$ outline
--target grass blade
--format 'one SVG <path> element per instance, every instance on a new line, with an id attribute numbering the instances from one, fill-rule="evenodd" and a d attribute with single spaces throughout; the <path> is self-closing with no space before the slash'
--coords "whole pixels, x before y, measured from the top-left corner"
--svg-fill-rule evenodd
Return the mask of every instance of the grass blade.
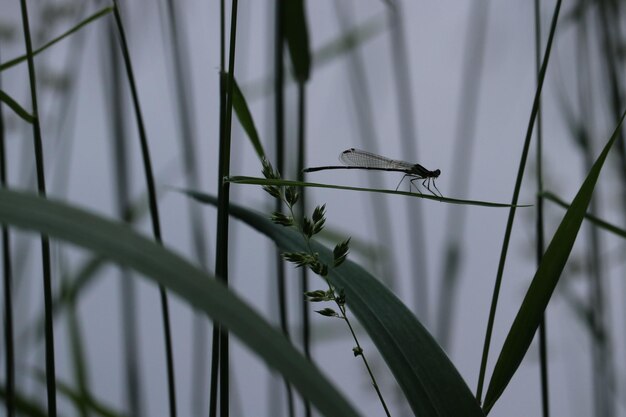
<path id="1" fill-rule="evenodd" d="M 75 406 L 76 409 L 88 409 L 98 416 L 103 417 L 126 417 L 126 415 L 116 411 L 94 398 L 89 391 L 82 391 L 79 389 L 73 389 L 70 385 L 59 380 L 57 380 L 57 389 L 59 394 Z M 34 375 L 43 381 L 44 376 L 42 372 L 36 371 Z"/>
<path id="2" fill-rule="evenodd" d="M 537 85 L 525 137 L 511 202 L 512 206 L 509 212 L 501 250 L 500 258 L 496 275 L 485 335 L 476 393 L 476 397 L 481 401 L 491 343 L 493 329 L 498 302 L 511 235 L 516 213 L 516 208 L 523 179 L 533 131 L 539 108 L 541 95 L 551 53 L 555 33 L 562 2 L 561 0 L 556 0 L 554 11 L 552 17 L 548 39 L 538 77 Z"/>
<path id="3" fill-rule="evenodd" d="M 15 409 L 20 412 L 22 416 L 37 417 L 49 417 L 49 415 L 43 407 L 39 403 L 35 398 L 28 398 L 17 392 L 13 394 L 14 396 Z M 7 389 L 4 385 L 0 385 L 0 398 L 7 400 Z"/>
<path id="4" fill-rule="evenodd" d="M 626 238 L 626 230 L 618 227 L 599 218 L 591 214 L 586 213 L 584 217 L 588 220 L 593 224 L 622 238 Z M 540 195 L 544 198 L 551 201 L 560 206 L 566 209 L 568 209 L 572 206 L 566 202 L 553 193 L 549 192 L 544 192 Z"/>
<path id="5" fill-rule="evenodd" d="M 594 164 L 555 233 L 537 270 L 522 304 L 508 334 L 497 362 L 485 398 L 484 409 L 487 414 L 491 409 L 506 387 L 519 366 L 528 349 L 569 256 L 592 196 L 594 188 L 603 165 L 613 144 L 619 136 L 626 111 L 622 116 L 615 131 L 602 152 Z"/>
<path id="6" fill-rule="evenodd" d="M 68 241 L 135 270 L 154 282 L 166 287 L 194 308 L 202 311 L 226 327 L 265 361 L 288 379 L 324 416 L 359 416 L 337 389 L 272 326 L 237 296 L 200 269 L 173 252 L 131 230 L 128 226 L 108 220 L 80 209 L 58 202 L 48 201 L 28 193 L 0 190 L 0 222 L 22 228 L 37 231 L 58 239 Z"/>
<path id="7" fill-rule="evenodd" d="M 32 124 L 34 120 L 34 117 L 18 103 L 14 99 L 4 92 L 5 91 L 0 90 L 0 101 L 3 102 L 17 114 L 21 118 L 25 121 Z"/>
<path id="8" fill-rule="evenodd" d="M 415 197 L 453 204 L 459 204 L 492 207 L 512 207 L 511 204 L 489 202 L 483 201 L 454 199 L 454 198 L 441 197 L 425 194 L 416 193 L 383 189 L 355 187 L 316 183 L 288 180 L 268 179 L 256 177 L 240 176 L 233 176 L 225 179 L 229 182 L 237 184 L 262 185 L 275 185 L 286 186 L 309 187 L 323 188 L 344 190 L 372 192 L 401 195 Z M 514 207 L 528 207 L 531 205 L 517 205 Z"/>
<path id="9" fill-rule="evenodd" d="M 147 192 L 148 196 L 150 217 L 154 238 L 159 244 L 163 244 L 159 210 L 157 201 L 156 190 L 148 140 L 143 115 L 140 104 L 138 91 L 123 23 L 117 0 L 113 0 L 113 12 L 127 79 L 132 99 L 134 114 L 137 126 Z M 177 417 L 177 407 L 174 366 L 174 357 L 172 344 L 171 325 L 169 310 L 169 304 L 165 288 L 161 286 L 159 290 L 160 296 L 166 361 L 167 381 L 169 400 L 170 417 Z"/>
<path id="10" fill-rule="evenodd" d="M 7 417 L 15 417 L 15 356 L 13 290 L 13 262 L 9 228 L 3 225 L 0 231 L 2 243 L 3 284 L 4 314 L 4 351 L 6 393 L 5 408 Z M 3 189 L 7 187 L 7 156 L 3 107 L 0 103 L 0 185 Z M 0 76 L 0 88 L 2 87 L 1 78 Z"/>
<path id="11" fill-rule="evenodd" d="M 50 254 L 50 244 L 49 237 L 44 233 L 40 235 L 43 282 L 43 292 L 45 316 L 45 367 L 47 379 L 47 403 L 49 417 L 57 417 L 56 390 L 55 385 L 56 381 L 54 331 L 52 312 L 52 278 Z M 33 53 L 30 26 L 26 0 L 21 0 L 20 5 L 25 46 L 27 53 L 27 58 L 33 120 L 33 144 L 36 169 L 37 185 L 38 194 L 45 199 L 46 193 L 46 186 L 42 135 L 39 114 L 36 75 Z"/>
<path id="12" fill-rule="evenodd" d="M 333 285 L 345 290 L 346 300 L 351 310 L 372 339 L 393 373 L 415 415 L 424 416 L 484 416 L 475 398 L 454 366 L 436 342 L 405 305 L 377 279 L 355 263 L 346 260 L 339 269 L 333 271 L 329 275 Z M 283 249 L 289 251 L 299 251 L 306 250 L 305 243 L 301 236 L 293 230 L 277 226 L 260 214 L 231 203 L 230 210 L 231 215 L 245 222 L 272 239 Z M 332 262 L 333 256 L 332 251 L 316 242 L 312 242 L 313 251 L 318 252 L 323 262 Z M 196 192 L 182 191 L 201 202 L 215 205 L 217 200 L 211 196 Z"/>
<path id="13" fill-rule="evenodd" d="M 72 28 L 32 52 L 33 57 L 49 48 L 50 47 L 94 21 L 104 16 L 113 11 L 113 7 L 108 6 L 104 8 L 83 20 Z M 0 72 L 26 61 L 28 58 L 28 54 L 25 54 L 4 63 L 0 64 Z"/>
<path id="14" fill-rule="evenodd" d="M 252 116 L 244 96 L 237 83 L 236 80 L 233 80 L 233 108 L 241 125 L 248 136 L 258 156 L 261 158 L 265 158 L 265 153 Z"/>

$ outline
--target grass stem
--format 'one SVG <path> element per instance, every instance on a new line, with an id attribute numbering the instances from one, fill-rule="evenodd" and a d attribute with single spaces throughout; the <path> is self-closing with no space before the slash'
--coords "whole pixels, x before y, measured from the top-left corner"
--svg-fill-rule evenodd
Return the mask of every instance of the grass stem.
<path id="1" fill-rule="evenodd" d="M 543 257 L 544 249 L 544 234 L 543 189 L 543 135 L 541 99 L 540 98 L 537 116 L 536 159 L 536 179 L 537 183 L 536 212 L 536 253 L 537 265 L 539 266 Z M 538 330 L 539 341 L 540 377 L 542 412 L 543 417 L 550 417 L 549 396 L 549 385 L 548 370 L 546 317 L 545 312 Z M 539 78 L 541 63 L 541 27 L 540 0 L 534 0 L 535 39 L 535 58 L 537 79 Z"/>
<path id="2" fill-rule="evenodd" d="M 557 0 L 552 19 L 549 36 L 539 73 L 538 83 L 532 107 L 519 166 L 514 190 L 511 202 L 512 207 L 509 212 L 501 253 L 498 269 L 493 292 L 483 349 L 476 395 L 477 401 L 482 402 L 482 393 L 491 340 L 497 305 L 510 238 L 516 211 L 516 207 L 523 178 L 533 130 L 539 107 L 539 101 L 547 69 L 561 5 L 562 1 Z"/>
<path id="3" fill-rule="evenodd" d="M 229 51 L 229 65 L 227 74 L 221 67 L 220 84 L 221 88 L 220 101 L 220 133 L 218 179 L 218 202 L 216 244 L 216 262 L 215 273 L 224 284 L 228 285 L 228 215 L 230 184 L 222 179 L 229 175 L 230 165 L 231 130 L 232 118 L 232 99 L 234 80 L 238 0 L 232 0 Z M 212 373 L 219 369 L 219 407 L 221 417 L 228 417 L 229 413 L 229 340 L 227 331 L 224 327 L 220 326 L 213 331 L 219 333 L 218 342 L 219 354 L 213 353 L 213 358 L 217 360 L 212 363 Z M 222 22 L 222 65 L 225 47 L 224 26 Z M 210 406 L 210 413 L 217 408 L 215 403 Z M 222 21 L 224 18 L 224 2 L 222 2 Z"/>
<path id="4" fill-rule="evenodd" d="M 15 362 L 14 347 L 15 343 L 13 326 L 14 322 L 13 317 L 12 280 L 12 265 L 9 228 L 3 224 L 1 229 L 2 235 L 4 296 L 5 358 L 5 373 L 6 395 L 5 408 L 7 417 L 14 417 L 15 413 Z M 3 106 L 0 102 L 0 184 L 3 188 L 7 188 L 7 162 Z M 0 73 L 0 91 L 2 86 Z"/>
<path id="5" fill-rule="evenodd" d="M 130 58 L 129 50 L 117 0 L 113 0 L 115 21 L 117 26 L 121 49 L 131 93 L 137 125 L 148 195 L 150 214 L 154 238 L 159 244 L 163 245 L 155 183 L 148 141 L 139 100 L 135 79 Z M 164 328 L 164 341 L 166 353 L 166 360 L 170 417 L 176 417 L 177 413 L 173 350 L 168 299 L 165 287 L 160 285 L 159 289 L 161 304 L 162 319 Z"/>
<path id="6" fill-rule="evenodd" d="M 47 389 L 48 413 L 49 417 L 57 417 L 56 390 L 56 380 L 52 300 L 52 285 L 50 251 L 50 243 L 47 235 L 41 234 L 43 279 L 45 326 L 46 385 Z M 32 108 L 33 122 L 33 132 L 36 166 L 38 194 L 46 198 L 46 189 L 44 159 L 40 121 L 38 106 L 36 77 L 30 28 L 26 0 L 20 1 L 25 44 L 26 48 Z"/>

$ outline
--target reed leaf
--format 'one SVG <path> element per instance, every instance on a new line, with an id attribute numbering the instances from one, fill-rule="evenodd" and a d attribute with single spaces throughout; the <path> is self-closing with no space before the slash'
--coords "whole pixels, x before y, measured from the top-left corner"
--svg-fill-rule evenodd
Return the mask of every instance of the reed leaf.
<path id="1" fill-rule="evenodd" d="M 0 189 L 0 222 L 13 226 L 43 233 L 53 238 L 66 241 L 92 251 L 113 261 L 131 268 L 176 294 L 192 307 L 205 313 L 222 324 L 268 364 L 290 381 L 324 416 L 359 416 L 354 409 L 326 377 L 288 342 L 284 336 L 238 297 L 212 277 L 172 251 L 135 232 L 125 224 L 115 222 L 60 202 L 47 201 L 32 194 Z"/>
<path id="2" fill-rule="evenodd" d="M 595 162 L 560 224 L 551 241 L 542 259 L 515 319 L 510 329 L 494 369 L 485 398 L 483 409 L 488 413 L 502 393 L 517 370 L 531 343 L 570 254 L 591 199 L 598 178 L 607 156 L 613 144 L 619 136 L 625 112 L 604 149 Z"/>
<path id="3" fill-rule="evenodd" d="M 356 263 L 346 260 L 341 266 L 330 271 L 328 277 L 334 287 L 345 290 L 346 303 L 369 335 L 394 375 L 415 415 L 439 417 L 451 416 L 484 416 L 475 398 L 452 363 L 430 334 L 403 303 L 377 279 Z M 292 229 L 275 225 L 260 213 L 231 204 L 229 209 L 231 215 L 271 238 L 284 251 L 295 252 L 308 250 L 302 236 Z M 311 240 L 311 250 L 319 254 L 321 260 L 328 265 L 333 263 L 333 251 Z M 217 202 L 215 197 L 206 194 L 190 191 L 182 191 L 201 202 L 213 205 Z"/>

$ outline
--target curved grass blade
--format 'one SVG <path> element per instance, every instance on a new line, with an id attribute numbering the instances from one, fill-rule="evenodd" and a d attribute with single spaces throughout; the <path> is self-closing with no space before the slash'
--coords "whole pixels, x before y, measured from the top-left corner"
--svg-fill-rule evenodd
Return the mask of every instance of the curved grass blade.
<path id="1" fill-rule="evenodd" d="M 32 124 L 34 121 L 34 116 L 32 115 L 11 97 L 7 94 L 4 91 L 0 90 L 0 102 L 3 102 L 17 114 L 21 118 L 27 122 Z"/>
<path id="2" fill-rule="evenodd" d="M 372 17 L 341 34 L 340 36 L 324 44 L 314 52 L 313 61 L 314 67 L 318 68 L 330 63 L 336 59 L 345 57 L 350 52 L 356 48 L 364 45 L 386 31 L 388 26 L 387 10 Z"/>
<path id="3" fill-rule="evenodd" d="M 98 255 L 94 255 L 83 261 L 73 272 L 66 272 L 66 279 L 62 280 L 60 289 L 53 300 L 53 313 L 54 317 L 63 312 L 67 306 L 78 301 L 85 290 L 89 288 L 102 269 L 109 261 L 105 258 Z M 130 204 L 127 221 L 131 224 L 135 223 L 140 219 L 144 219 L 148 212 L 148 206 L 147 195 L 143 194 Z M 36 330 L 29 329 L 25 329 L 24 333 L 38 335 L 43 338 L 43 331 L 44 321 L 42 316 L 38 323 L 34 324 Z M 158 193 L 157 198 L 160 200 L 166 193 Z"/>
<path id="4" fill-rule="evenodd" d="M 329 277 L 334 286 L 344 289 L 347 303 L 350 308 L 377 347 L 395 377 L 415 415 L 419 416 L 454 417 L 463 416 L 467 417 L 484 416 L 475 398 L 454 366 L 443 351 L 429 333 L 401 301 L 381 283 L 364 269 L 347 259 L 337 270 L 333 269 Z M 286 251 L 302 251 L 307 249 L 301 236 L 293 230 L 276 225 L 259 213 L 231 204 L 229 209 L 231 215 L 249 225 L 274 240 L 277 245 Z M 332 251 L 312 240 L 312 250 L 318 253 L 324 262 L 332 264 L 333 255 Z M 182 191 L 200 202 L 216 205 L 216 197 L 201 193 L 189 191 Z"/>
<path id="5" fill-rule="evenodd" d="M 45 44 L 39 48 L 33 51 L 33 56 L 35 56 L 77 31 L 94 21 L 104 16 L 113 11 L 113 7 L 108 6 L 93 14 L 85 19 L 64 33 Z M 26 55 L 22 55 L 4 63 L 0 64 L 0 72 L 26 61 L 29 57 Z"/>
<path id="6" fill-rule="evenodd" d="M 53 238 L 70 242 L 131 268 L 175 293 L 192 307 L 202 311 L 225 326 L 245 344 L 285 377 L 325 416 L 359 416 L 355 410 L 339 392 L 285 337 L 238 297 L 210 276 L 175 253 L 133 231 L 124 224 L 114 222 L 80 209 L 59 202 L 47 201 L 34 195 L 17 191 L 0 190 L 0 222 L 13 226 L 43 233 Z"/>
<path id="7" fill-rule="evenodd" d="M 603 229 L 623 238 L 626 238 L 626 230 L 625 230 L 603 220 L 591 214 L 586 213 L 584 217 L 588 220 L 593 224 Z M 553 193 L 549 192 L 544 192 L 540 194 L 544 198 L 551 201 L 560 206 L 566 209 L 570 209 L 570 205 L 566 202 Z"/>
<path id="8" fill-rule="evenodd" d="M 431 195 L 393 190 L 344 186 L 316 183 L 277 179 L 267 179 L 258 177 L 238 176 L 231 176 L 224 180 L 237 184 L 264 185 L 294 186 L 301 187 L 307 187 L 324 188 L 345 190 L 374 192 L 381 193 L 402 195 L 438 201 L 453 204 L 470 205 L 490 207 L 511 207 L 510 204 L 471 200 L 465 200 L 443 197 L 439 197 Z M 514 207 L 530 207 L 530 205 L 517 205 Z"/>
<path id="9" fill-rule="evenodd" d="M 14 399 L 14 404 L 17 411 L 19 411 L 20 415 L 32 417 L 50 417 L 46 409 L 38 402 L 33 398 L 28 398 L 20 393 L 16 391 Z M 0 385 L 0 397 L 6 401 L 7 397 L 6 385 Z"/>
<path id="10" fill-rule="evenodd" d="M 57 391 L 71 403 L 74 405 L 77 410 L 84 408 L 88 409 L 95 415 L 102 417 L 127 417 L 127 415 L 114 410 L 93 397 L 91 393 L 87 392 L 82 393 L 78 390 L 73 388 L 68 384 L 57 379 Z M 42 371 L 36 370 L 34 375 L 43 383 L 45 383 L 45 375 Z"/>
<path id="11" fill-rule="evenodd" d="M 103 267 L 107 264 L 108 260 L 101 256 L 96 256 L 88 259 L 83 262 L 72 277 L 61 282 L 59 292 L 53 300 L 53 315 L 55 318 L 69 308 L 72 303 L 76 303 L 79 299 L 83 292 L 89 288 Z M 44 323 L 43 311 L 40 316 L 32 326 L 22 330 L 21 338 L 35 336 L 36 340 L 43 339 L 45 322 Z"/>
<path id="12" fill-rule="evenodd" d="M 233 108 L 241 125 L 247 134 L 257 154 L 261 158 L 265 158 L 265 152 L 261 143 L 260 138 L 250 111 L 244 96 L 235 80 L 233 80 Z"/>
<path id="13" fill-rule="evenodd" d="M 560 224 L 551 241 L 542 259 L 505 341 L 504 345 L 495 366 L 486 395 L 483 408 L 487 414 L 503 392 L 519 366 L 531 343 L 553 292 L 557 284 L 571 251 L 592 196 L 594 188 L 603 165 L 613 144 L 619 136 L 620 131 L 626 112 L 625 112 L 613 134 L 602 152 L 595 162 Z"/>

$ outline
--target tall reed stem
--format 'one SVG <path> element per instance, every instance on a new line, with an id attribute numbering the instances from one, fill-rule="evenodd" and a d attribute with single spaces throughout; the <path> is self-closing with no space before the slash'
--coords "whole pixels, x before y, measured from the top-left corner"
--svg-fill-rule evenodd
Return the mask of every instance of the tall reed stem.
<path id="1" fill-rule="evenodd" d="M 120 44 L 129 83 L 138 131 L 148 195 L 150 214 L 154 238 L 159 244 L 163 245 L 155 183 L 148 141 L 134 76 L 127 42 L 117 0 L 113 0 L 114 8 L 114 15 L 118 30 Z M 159 289 L 161 304 L 162 318 L 164 329 L 164 341 L 166 353 L 166 361 L 168 381 L 169 411 L 171 417 L 176 417 L 177 413 L 173 350 L 168 299 L 166 289 L 160 284 Z"/>
<path id="2" fill-rule="evenodd" d="M 50 251 L 50 243 L 47 235 L 41 234 L 41 239 L 45 322 L 45 343 L 47 396 L 49 417 L 57 417 L 56 390 L 56 381 L 52 299 L 52 285 Z M 21 8 L 22 20 L 27 56 L 32 109 L 33 120 L 33 132 L 38 192 L 42 197 L 46 198 L 46 186 L 42 138 L 38 106 L 36 78 L 32 44 L 26 0 L 21 0 Z"/>

